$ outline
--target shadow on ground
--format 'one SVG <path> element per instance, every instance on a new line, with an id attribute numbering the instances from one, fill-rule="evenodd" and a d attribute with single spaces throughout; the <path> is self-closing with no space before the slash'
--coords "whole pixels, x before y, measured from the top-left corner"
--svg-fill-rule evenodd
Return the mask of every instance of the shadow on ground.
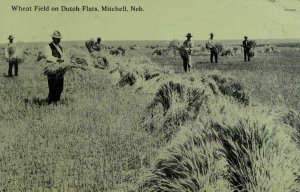
<path id="1" fill-rule="evenodd" d="M 45 105 L 69 105 L 69 104 L 74 102 L 74 99 L 69 98 L 65 98 L 58 102 L 49 104 L 48 99 L 46 98 L 25 98 L 24 101 L 25 104 L 28 105 L 47 106 Z"/>

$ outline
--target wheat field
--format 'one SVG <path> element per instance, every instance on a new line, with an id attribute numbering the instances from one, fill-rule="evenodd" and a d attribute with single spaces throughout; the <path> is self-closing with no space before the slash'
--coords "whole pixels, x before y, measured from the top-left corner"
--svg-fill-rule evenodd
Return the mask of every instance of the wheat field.
<path id="1" fill-rule="evenodd" d="M 111 56 L 108 50 L 103 50 L 109 61 L 109 69 L 101 69 L 91 66 L 86 71 L 74 70 L 66 73 L 62 101 L 57 105 L 48 105 L 46 100 L 48 92 L 47 80 L 43 73 L 44 62 L 36 62 L 37 54 L 46 43 L 23 43 L 28 52 L 27 57 L 19 67 L 19 76 L 11 78 L 5 77 L 8 67 L 3 54 L 4 44 L 0 46 L 0 175 L 0 191 L 109 191 L 113 192 L 162 191 L 191 191 L 204 191 L 295 192 L 300 190 L 300 114 L 300 76 L 300 52 L 294 40 L 260 41 L 258 49 L 268 42 L 276 45 L 281 52 L 257 52 L 251 62 L 244 62 L 242 52 L 238 52 L 229 57 L 220 57 L 218 65 L 209 63 L 209 53 L 205 51 L 192 57 L 193 63 L 192 71 L 184 75 L 180 55 L 152 55 L 151 45 L 167 46 L 169 41 L 136 41 L 115 41 L 103 43 L 117 48 L 122 45 L 126 50 L 126 56 Z M 83 42 L 62 42 L 64 50 L 76 49 L 85 54 L 89 54 Z M 229 41 L 223 43 L 230 47 L 239 45 L 239 41 Z M 141 48 L 136 50 L 129 49 L 134 44 Z M 204 45 L 199 40 L 195 45 Z"/>

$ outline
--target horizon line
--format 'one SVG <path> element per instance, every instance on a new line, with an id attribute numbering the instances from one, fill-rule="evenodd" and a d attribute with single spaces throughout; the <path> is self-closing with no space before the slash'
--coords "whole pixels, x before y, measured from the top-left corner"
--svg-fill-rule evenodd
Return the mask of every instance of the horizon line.
<path id="1" fill-rule="evenodd" d="M 135 40 L 127 40 L 121 39 L 113 40 L 107 39 L 109 40 L 101 40 L 104 41 L 169 41 L 176 40 L 183 41 L 186 39 L 178 39 L 174 38 L 172 39 L 155 39 L 151 40 L 147 39 L 143 40 L 139 39 Z M 299 40 L 300 42 L 300 38 L 298 37 L 296 38 L 266 38 L 264 39 L 260 38 L 254 39 L 250 38 L 248 39 L 255 40 Z M 40 43 L 51 42 L 51 38 L 49 41 L 16 41 L 16 43 Z M 64 41 L 62 38 L 62 42 L 68 42 L 77 41 L 77 42 L 82 41 L 87 41 L 91 39 L 93 38 L 91 38 L 89 39 L 84 39 L 70 40 L 66 40 Z M 241 39 L 214 39 L 217 41 L 234 41 L 243 40 L 243 38 L 239 38 Z M 208 39 L 192 39 L 192 41 L 205 41 Z M 4 44 L 7 42 L 2 43 L 1 42 L 0 44 Z"/>

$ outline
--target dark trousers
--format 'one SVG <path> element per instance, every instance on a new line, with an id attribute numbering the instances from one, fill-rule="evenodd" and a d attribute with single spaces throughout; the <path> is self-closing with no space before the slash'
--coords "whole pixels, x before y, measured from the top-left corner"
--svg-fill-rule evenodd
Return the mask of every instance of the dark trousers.
<path id="1" fill-rule="evenodd" d="M 213 63 L 213 56 L 215 59 L 215 63 L 218 63 L 218 55 L 217 51 L 213 50 L 211 50 L 210 53 L 210 62 Z"/>
<path id="2" fill-rule="evenodd" d="M 244 61 L 248 61 L 246 60 L 250 61 L 250 57 L 249 54 L 250 50 L 246 49 L 244 49 Z"/>
<path id="3" fill-rule="evenodd" d="M 51 103 L 55 102 L 60 101 L 61 94 L 63 90 L 64 82 L 64 77 L 62 75 L 59 75 L 55 76 L 48 76 L 48 83 L 49 91 L 48 98 L 48 102 Z"/>
<path id="4" fill-rule="evenodd" d="M 12 76 L 12 71 L 14 67 L 15 74 L 17 77 L 18 73 L 18 62 L 14 61 L 10 61 L 9 63 L 8 76 Z"/>
<path id="5" fill-rule="evenodd" d="M 183 58 L 182 56 L 183 63 L 183 67 L 185 72 L 187 72 L 188 69 L 190 72 L 191 65 L 190 61 L 191 63 L 191 56 L 184 56 Z"/>

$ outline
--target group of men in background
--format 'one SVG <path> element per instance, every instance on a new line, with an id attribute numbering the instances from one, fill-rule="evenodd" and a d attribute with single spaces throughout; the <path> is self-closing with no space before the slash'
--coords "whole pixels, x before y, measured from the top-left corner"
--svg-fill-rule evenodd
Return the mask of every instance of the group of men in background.
<path id="1" fill-rule="evenodd" d="M 63 49 L 60 44 L 62 36 L 59 31 L 55 31 L 51 36 L 53 41 L 46 46 L 45 47 L 45 56 L 48 63 L 64 63 L 64 54 Z M 64 80 L 64 75 L 48 75 L 48 89 L 49 87 L 48 102 L 51 103 L 55 103 L 60 101 L 61 93 L 63 92 Z M 10 34 L 8 38 L 9 42 L 5 49 L 5 54 L 6 60 L 9 64 L 8 73 L 8 77 L 12 77 L 12 71 L 14 67 L 15 76 L 18 76 L 18 62 L 12 59 L 17 47 L 14 41 L 14 36 Z M 191 67 L 191 56 L 194 45 L 191 39 L 192 37 L 191 33 L 188 33 L 186 36 L 187 39 L 184 41 L 181 50 L 181 56 L 183 60 L 183 67 L 185 72 L 190 71 Z M 214 59 L 216 64 L 218 62 L 218 54 L 217 50 L 215 46 L 214 38 L 214 34 L 212 32 L 207 43 L 210 51 L 210 61 L 212 64 Z M 250 52 L 250 47 L 248 44 L 248 36 L 244 36 L 245 40 L 243 41 L 244 55 L 244 61 L 250 61 L 249 50 Z M 97 41 L 93 47 L 93 50 L 100 51 L 101 47 L 101 38 L 98 38 Z"/>
<path id="2" fill-rule="evenodd" d="M 181 51 L 181 55 L 183 62 L 183 67 L 185 72 L 190 71 L 192 63 L 191 58 L 192 50 L 194 47 L 194 45 L 191 39 L 192 37 L 191 33 L 188 33 L 186 36 L 187 39 L 184 41 L 180 51 Z M 209 33 L 210 37 L 207 42 L 206 45 L 206 46 L 210 51 L 210 62 L 213 63 L 213 62 L 218 63 L 218 54 L 219 54 L 214 41 L 214 33 Z M 248 43 L 248 37 L 246 36 L 244 36 L 243 46 L 244 52 L 244 61 L 250 61 L 250 55 L 249 53 L 251 48 Z"/>
<path id="3" fill-rule="evenodd" d="M 45 45 L 44 51 L 45 49 L 45 55 L 47 63 L 63 63 L 64 61 L 64 57 L 63 48 L 61 47 L 60 42 L 62 37 L 60 32 L 58 31 L 54 31 L 55 32 L 51 35 L 52 39 L 52 42 L 46 46 Z M 55 103 L 59 101 L 60 101 L 61 94 L 63 90 L 64 83 L 64 79 L 63 75 L 56 74 L 58 75 L 47 75 L 49 92 L 48 97 L 48 103 Z M 14 67 L 14 75 L 18 77 L 18 67 L 19 63 L 14 58 L 14 53 L 15 55 L 17 49 L 17 45 L 14 42 L 14 36 L 10 34 L 8 38 L 9 42 L 5 48 L 5 58 L 9 65 L 8 72 L 8 77 L 13 77 L 13 73 L 12 72 Z"/>
<path id="4" fill-rule="evenodd" d="M 65 62 L 64 53 L 62 46 L 60 44 L 62 37 L 61 33 L 58 31 L 53 31 L 55 32 L 51 35 L 52 39 L 52 42 L 45 46 L 44 49 L 45 58 L 47 63 L 54 63 L 58 64 L 63 63 Z M 48 102 L 49 104 L 54 103 L 56 103 L 60 101 L 61 95 L 62 91 L 63 93 L 64 83 L 64 75 L 59 73 L 55 74 L 47 74 L 49 92 L 48 97 Z M 17 45 L 14 43 L 14 39 L 13 35 L 9 35 L 8 40 L 9 38 L 9 42 L 7 45 L 5 49 L 5 53 L 6 61 L 8 62 L 9 66 L 8 73 L 7 77 L 13 77 L 12 70 L 15 69 L 15 76 L 18 76 L 18 62 L 15 62 L 17 61 L 13 59 L 13 57 L 17 49 Z M 98 37 L 96 42 L 93 45 L 89 51 L 91 52 L 95 51 L 100 52 L 101 48 L 101 39 L 102 38 Z"/>

